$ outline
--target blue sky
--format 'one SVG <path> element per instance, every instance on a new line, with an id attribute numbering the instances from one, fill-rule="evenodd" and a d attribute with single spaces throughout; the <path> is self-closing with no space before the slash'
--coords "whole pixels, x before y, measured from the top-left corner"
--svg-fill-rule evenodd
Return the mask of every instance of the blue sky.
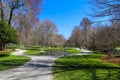
<path id="1" fill-rule="evenodd" d="M 49 19 L 57 25 L 58 29 L 60 34 L 63 34 L 65 38 L 71 37 L 70 36 L 74 26 L 79 25 L 81 20 L 83 19 L 81 18 L 88 16 L 83 13 L 89 13 L 90 9 L 89 5 L 87 3 L 88 0 L 45 0 L 42 11 L 41 12 L 40 16 L 40 20 L 44 20 Z"/>

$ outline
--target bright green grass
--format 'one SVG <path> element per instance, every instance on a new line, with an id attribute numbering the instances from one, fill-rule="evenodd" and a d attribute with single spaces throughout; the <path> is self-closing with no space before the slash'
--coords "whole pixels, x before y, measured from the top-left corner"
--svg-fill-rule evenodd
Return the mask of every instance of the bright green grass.
<path id="1" fill-rule="evenodd" d="M 11 69 L 18 67 L 24 64 L 30 60 L 30 58 L 22 56 L 18 56 L 8 55 L 9 56 L 4 56 L 0 57 L 0 71 Z M 6 54 L 10 54 L 11 51 L 6 51 L 5 53 L 4 51 L 4 55 L 6 52 Z M 1 52 L 0 51 L 0 53 L 1 53 Z"/>
<path id="2" fill-rule="evenodd" d="M 83 51 L 78 50 L 75 48 L 69 48 L 65 50 L 67 52 L 71 54 L 78 54 L 82 52 Z"/>
<path id="3" fill-rule="evenodd" d="M 120 50 L 120 46 L 119 46 L 115 48 L 117 49 L 115 50 Z"/>
<path id="4" fill-rule="evenodd" d="M 40 55 L 40 53 L 41 55 L 40 50 L 28 50 L 23 54 L 32 55 Z"/>
<path id="5" fill-rule="evenodd" d="M 82 56 L 78 56 L 70 57 L 60 58 L 55 61 L 55 64 L 53 69 L 54 79 L 55 80 L 119 80 L 120 78 L 120 66 L 115 64 L 106 62 L 99 59 L 102 56 L 98 54 L 91 54 L 93 55 Z"/>

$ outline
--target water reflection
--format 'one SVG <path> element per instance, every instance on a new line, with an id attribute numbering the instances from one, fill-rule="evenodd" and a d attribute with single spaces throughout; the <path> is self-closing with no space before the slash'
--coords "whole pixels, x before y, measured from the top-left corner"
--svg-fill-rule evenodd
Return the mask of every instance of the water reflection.
<path id="1" fill-rule="evenodd" d="M 68 54 L 69 53 L 64 52 L 66 51 L 60 50 L 48 50 L 46 51 L 40 55 L 51 56 L 64 56 Z"/>

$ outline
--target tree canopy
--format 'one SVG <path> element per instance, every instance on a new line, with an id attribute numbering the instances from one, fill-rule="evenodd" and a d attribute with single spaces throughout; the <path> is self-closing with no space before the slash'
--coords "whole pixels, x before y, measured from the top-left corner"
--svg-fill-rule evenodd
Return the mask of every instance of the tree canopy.
<path id="1" fill-rule="evenodd" d="M 3 50 L 4 49 L 6 44 L 9 43 L 17 43 L 18 41 L 18 36 L 16 30 L 8 24 L 5 20 L 1 20 L 0 23 L 0 50 Z"/>

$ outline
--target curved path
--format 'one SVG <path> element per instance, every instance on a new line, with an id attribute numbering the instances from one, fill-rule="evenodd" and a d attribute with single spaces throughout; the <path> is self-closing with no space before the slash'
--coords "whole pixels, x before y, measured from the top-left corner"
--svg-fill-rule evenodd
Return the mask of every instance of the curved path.
<path id="1" fill-rule="evenodd" d="M 54 64 L 54 60 L 57 58 L 53 56 L 31 56 L 25 55 L 22 53 L 26 51 L 24 50 L 19 50 L 18 48 L 18 52 L 11 53 L 14 55 L 23 56 L 31 57 L 32 58 L 31 61 L 27 62 L 25 65 L 21 66 L 18 68 L 10 70 L 2 71 L 0 73 L 0 80 L 53 80 L 52 73 L 52 65 Z"/>

